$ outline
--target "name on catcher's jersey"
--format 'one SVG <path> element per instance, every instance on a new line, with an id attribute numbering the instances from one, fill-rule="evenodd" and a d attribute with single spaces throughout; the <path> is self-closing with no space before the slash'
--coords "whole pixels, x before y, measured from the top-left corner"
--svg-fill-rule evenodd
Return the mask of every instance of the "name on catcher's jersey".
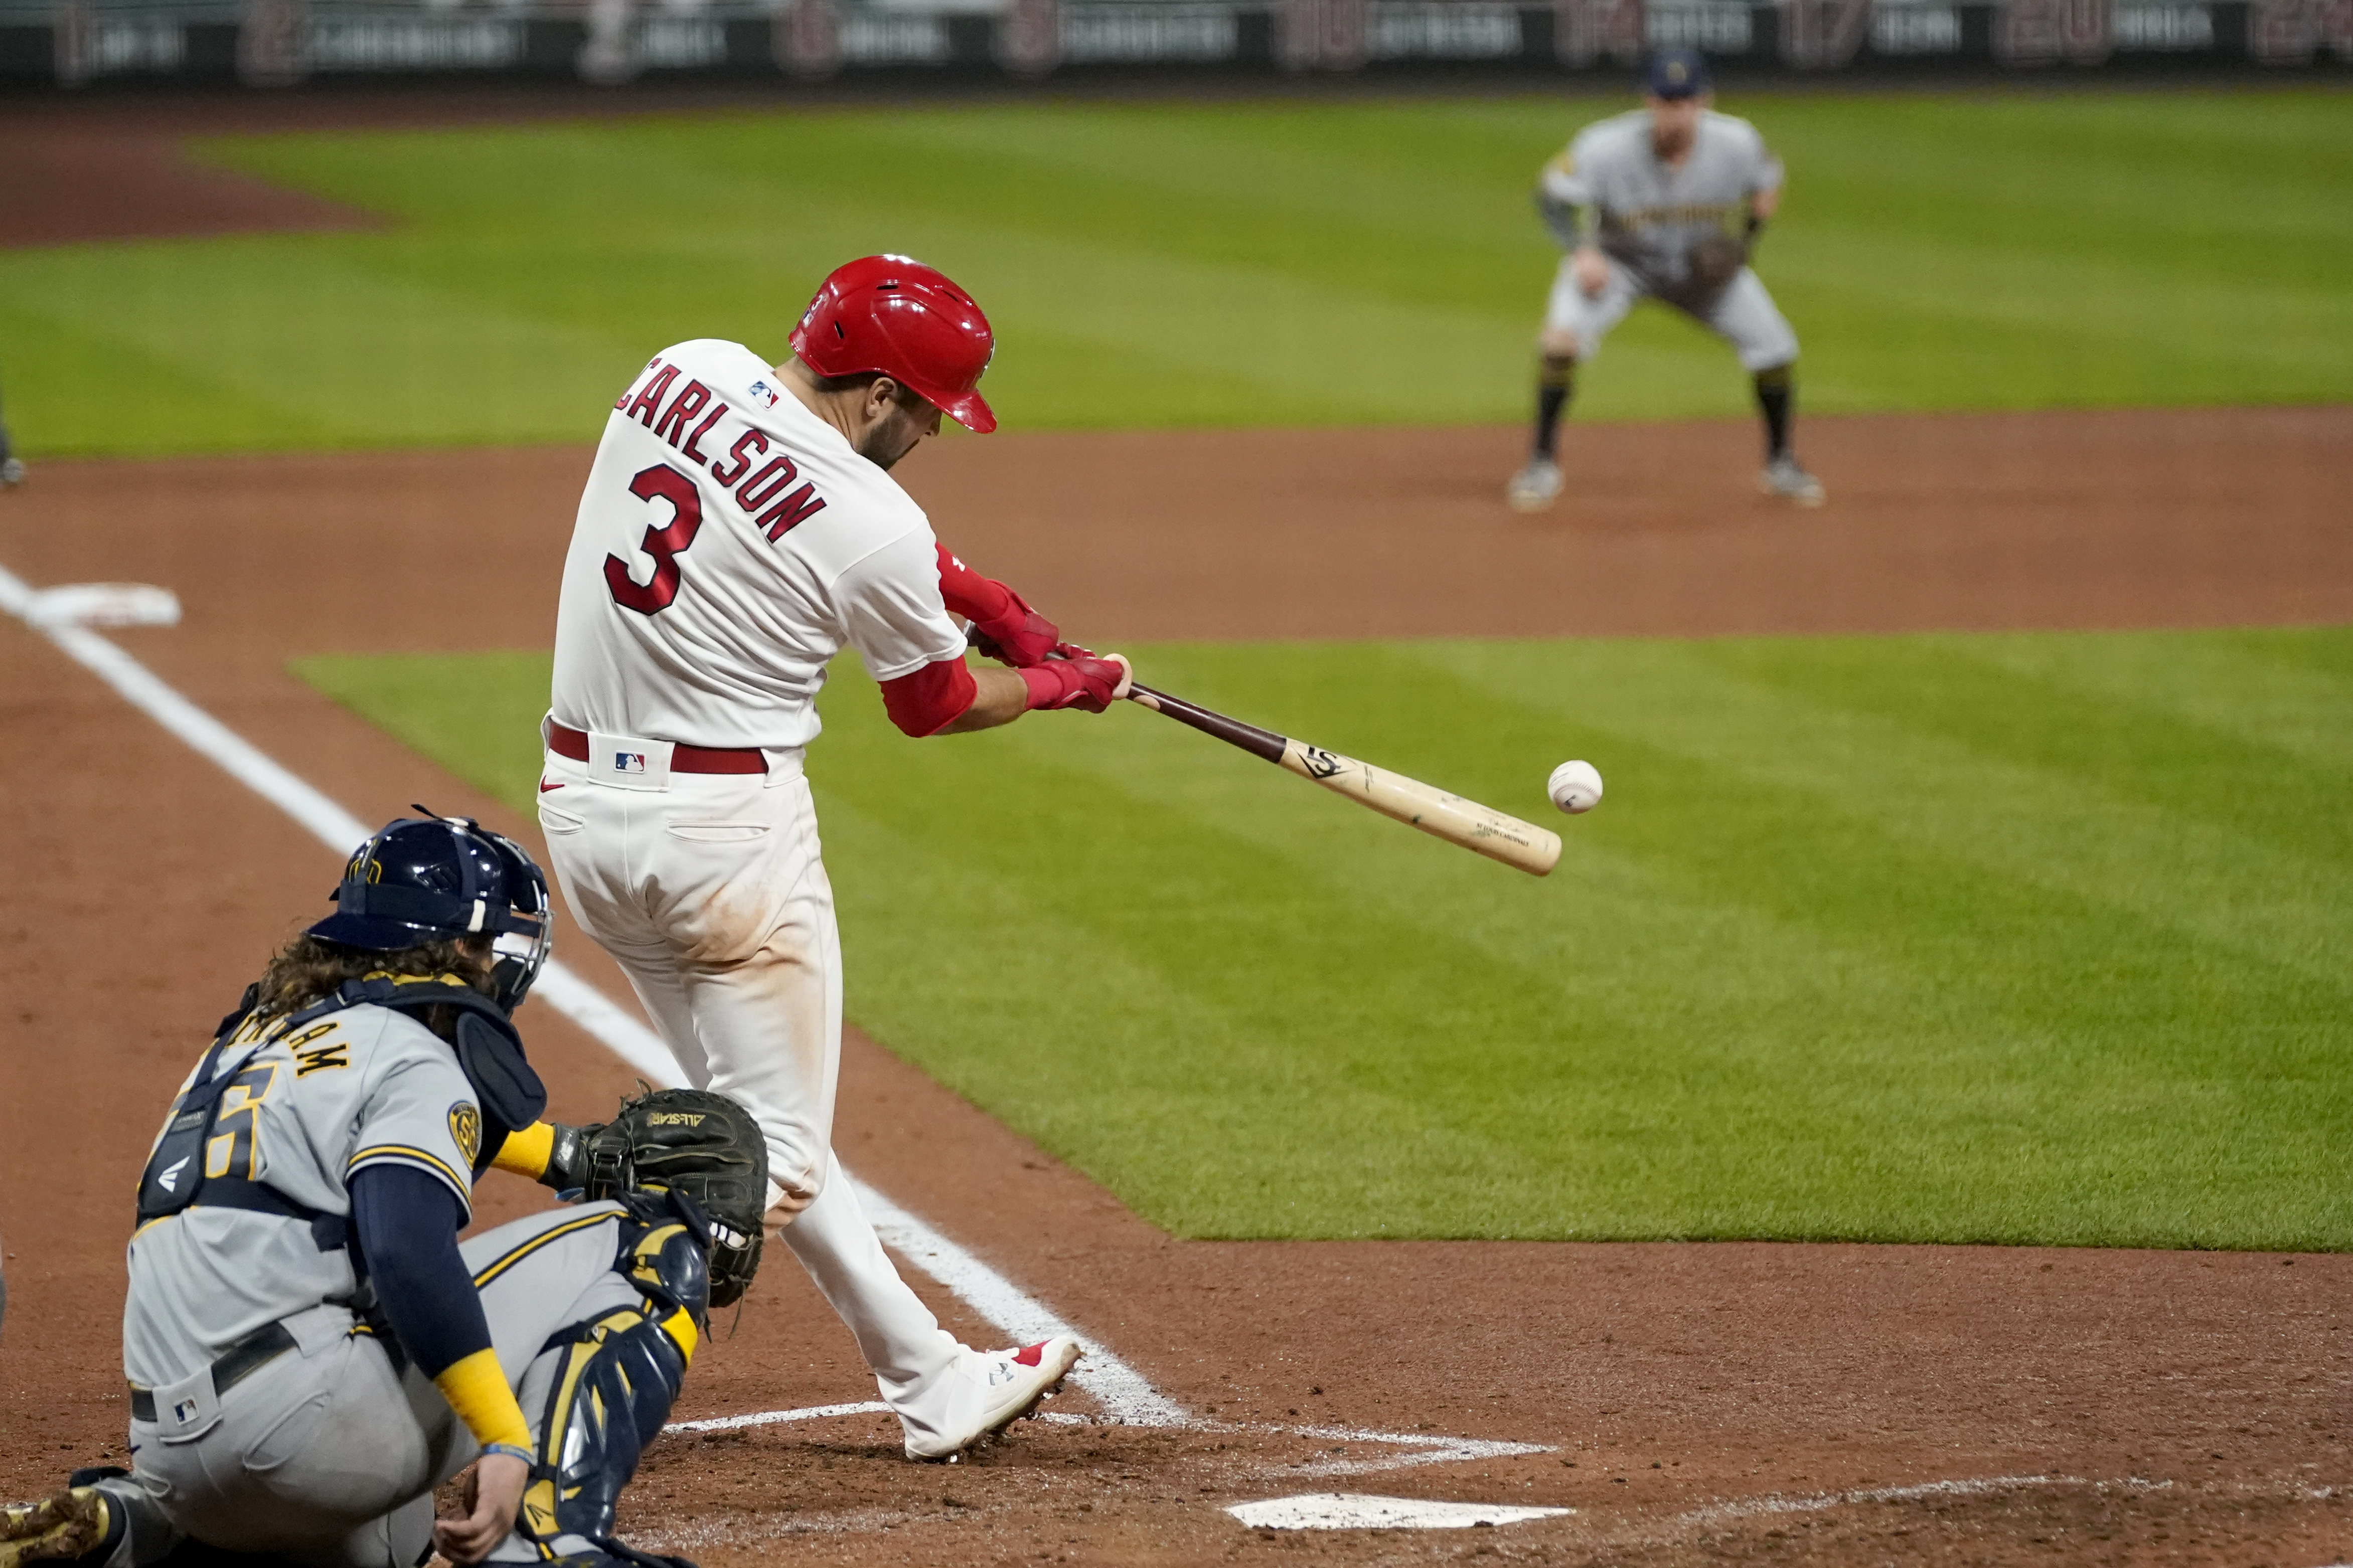
<path id="1" fill-rule="evenodd" d="M 1750 195 L 1779 187 L 1784 170 L 1750 121 L 1708 110 L 1699 114 L 1689 154 L 1680 165 L 1666 164 L 1654 151 L 1649 110 L 1636 110 L 1586 126 L 1544 170 L 1540 190 L 1546 202 L 1572 207 L 1591 206 L 1597 214 L 1596 241 L 1612 258 L 1653 282 L 1681 278 L 1690 246 L 1742 213 Z"/>
<path id="2" fill-rule="evenodd" d="M 828 660 L 845 646 L 855 647 L 878 681 L 961 654 L 965 641 L 941 602 L 934 535 L 923 511 L 895 482 L 782 385 L 782 374 L 740 343 L 698 339 L 657 354 L 614 405 L 581 500 L 562 583 L 551 711 L 558 721 L 580 730 L 707 746 L 786 749 L 806 744 L 820 728 L 814 705 Z"/>
<path id="3" fill-rule="evenodd" d="M 205 1150 L 206 1174 L 258 1181 L 309 1209 L 346 1217 L 352 1210 L 347 1184 L 359 1170 L 387 1163 L 415 1167 L 443 1182 L 470 1214 L 472 1169 L 482 1134 L 477 1099 L 451 1048 L 414 1019 L 390 1009 L 363 1005 L 340 1010 L 293 1029 L 283 1016 L 241 1027 L 219 1058 L 219 1070 L 232 1075 Z M 125 1375 L 151 1388 L 186 1377 L 250 1332 L 324 1302 L 348 1300 L 357 1288 L 349 1247 L 321 1252 L 309 1224 L 291 1217 L 204 1204 L 200 1192 L 196 1205 L 140 1228 L 130 1242 L 124 1328 Z"/>

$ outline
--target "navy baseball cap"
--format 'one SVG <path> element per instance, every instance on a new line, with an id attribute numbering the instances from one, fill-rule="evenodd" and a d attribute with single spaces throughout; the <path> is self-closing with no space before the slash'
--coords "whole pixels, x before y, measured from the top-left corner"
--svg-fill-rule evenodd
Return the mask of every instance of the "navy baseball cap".
<path id="1" fill-rule="evenodd" d="M 1704 58 L 1697 50 L 1677 47 L 1660 50 L 1651 57 L 1645 74 L 1645 89 L 1650 95 L 1670 100 L 1687 99 L 1710 90 L 1712 84 Z"/>

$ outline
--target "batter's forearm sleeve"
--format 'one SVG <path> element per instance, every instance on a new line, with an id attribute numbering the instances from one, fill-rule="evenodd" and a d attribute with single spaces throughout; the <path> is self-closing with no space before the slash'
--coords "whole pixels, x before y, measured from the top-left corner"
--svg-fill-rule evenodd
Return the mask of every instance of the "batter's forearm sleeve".
<path id="1" fill-rule="evenodd" d="M 975 573 L 942 544 L 936 547 L 943 603 L 950 612 L 970 621 L 989 621 L 1005 616 L 1011 606 L 1011 595 L 1005 584 Z"/>

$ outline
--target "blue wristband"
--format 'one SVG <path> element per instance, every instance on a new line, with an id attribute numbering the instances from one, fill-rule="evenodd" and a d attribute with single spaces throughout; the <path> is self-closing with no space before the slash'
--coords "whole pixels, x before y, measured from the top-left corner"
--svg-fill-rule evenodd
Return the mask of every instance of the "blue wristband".
<path id="1" fill-rule="evenodd" d="M 529 1451 L 516 1445 L 501 1442 L 487 1445 L 482 1450 L 482 1457 L 496 1455 L 505 1455 L 518 1458 L 536 1468 L 536 1457 Z"/>

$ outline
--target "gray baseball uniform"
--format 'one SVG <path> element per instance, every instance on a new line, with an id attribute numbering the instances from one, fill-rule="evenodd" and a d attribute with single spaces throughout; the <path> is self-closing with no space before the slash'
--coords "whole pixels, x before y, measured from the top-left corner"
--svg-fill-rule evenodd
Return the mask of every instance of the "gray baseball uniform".
<path id="1" fill-rule="evenodd" d="M 347 1247 L 322 1247 L 319 1227 L 300 1218 L 204 1202 L 142 1226 L 131 1241 L 124 1368 L 133 1386 L 132 1476 L 100 1483 L 132 1522 L 110 1568 L 153 1562 L 186 1533 L 226 1550 L 281 1554 L 326 1568 L 412 1568 L 429 1541 L 434 1488 L 476 1458 L 479 1445 L 438 1391 L 364 1319 L 364 1293 Z M 232 1075 L 204 1149 L 206 1175 L 258 1182 L 324 1216 L 348 1216 L 353 1173 L 383 1162 L 427 1171 L 467 1205 L 480 1133 L 477 1097 L 449 1047 L 407 1015 L 361 1005 L 306 1024 L 245 1024 L 220 1055 L 215 1077 Z M 616 1267 L 625 1216 L 619 1205 L 595 1204 L 519 1219 L 463 1245 L 500 1363 L 539 1439 L 553 1382 L 573 1346 L 549 1343 L 564 1328 L 641 1306 L 640 1293 Z M 248 1370 L 223 1373 L 223 1352 L 281 1327 L 290 1342 Z M 540 1547 L 514 1535 L 493 1554 L 502 1560 L 541 1562 Z M 588 1541 L 548 1531 L 557 1552 L 588 1551 Z"/>
<path id="2" fill-rule="evenodd" d="M 1691 247 L 1703 236 L 1739 220 L 1751 195 L 1779 187 L 1783 170 L 1751 123 L 1711 110 L 1701 112 L 1689 154 L 1680 165 L 1668 165 L 1654 152 L 1649 110 L 1636 110 L 1588 125 L 1544 170 L 1537 195 L 1548 222 L 1567 244 L 1575 234 L 1572 214 L 1589 208 L 1596 218 L 1591 237 L 1609 259 L 1609 280 L 1598 295 L 1588 297 L 1577 286 L 1565 257 L 1547 302 L 1546 328 L 1576 333 L 1580 359 L 1588 358 L 1640 297 L 1653 297 L 1699 320 L 1734 345 L 1745 368 L 1753 373 L 1789 363 L 1799 352 L 1795 334 L 1754 272 L 1746 268 L 1714 295 L 1692 286 L 1686 259 Z"/>

